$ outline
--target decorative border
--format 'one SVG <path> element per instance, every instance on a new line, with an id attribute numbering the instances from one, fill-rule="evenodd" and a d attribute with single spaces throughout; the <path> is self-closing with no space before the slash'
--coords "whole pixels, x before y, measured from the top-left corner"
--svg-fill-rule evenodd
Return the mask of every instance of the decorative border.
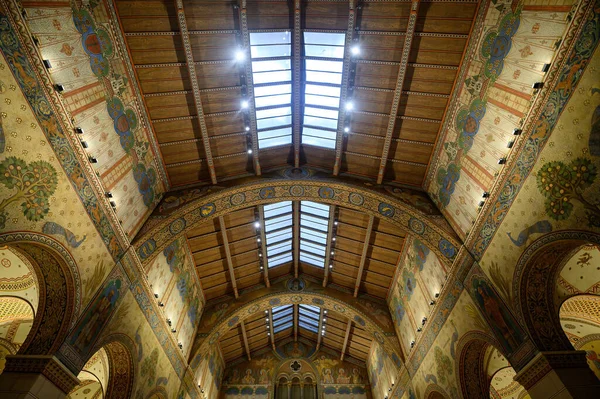
<path id="1" fill-rule="evenodd" d="M 509 164 L 502 169 L 491 191 L 493 201 L 488 201 L 464 243 L 477 259 L 481 259 L 517 196 L 521 188 L 533 169 L 540 154 L 574 91 L 598 44 L 597 31 L 600 20 L 600 0 L 583 0 L 576 13 L 559 50 L 556 55 L 553 64 L 557 66 L 550 70 L 544 85 L 531 108 L 523 128 L 524 140 L 519 140 L 513 151 L 519 156 L 509 158 Z M 572 74 L 572 70 L 579 70 L 583 73 Z"/>
<path id="2" fill-rule="evenodd" d="M 37 373 L 41 374 L 54 384 L 67 395 L 80 381 L 53 356 L 18 356 L 7 356 L 7 361 L 3 373 Z"/>

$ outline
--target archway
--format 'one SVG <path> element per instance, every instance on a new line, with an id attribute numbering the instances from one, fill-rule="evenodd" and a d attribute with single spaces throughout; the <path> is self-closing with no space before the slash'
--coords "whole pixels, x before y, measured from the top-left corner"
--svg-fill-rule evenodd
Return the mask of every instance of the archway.
<path id="1" fill-rule="evenodd" d="M 110 372 L 109 361 L 105 350 L 102 348 L 95 352 L 85 365 L 77 377 L 80 382 L 67 396 L 67 399 L 100 399 L 107 398 L 106 391 L 110 377 Z"/>
<path id="2" fill-rule="evenodd" d="M 209 193 L 198 189 L 196 193 L 183 192 L 171 202 L 174 206 L 163 214 L 158 213 L 155 218 L 149 220 L 141 231 L 134 243 L 137 253 L 144 264 L 149 262 L 170 243 L 198 225 L 230 212 L 256 205 L 267 204 L 285 200 L 301 201 L 306 200 L 341 206 L 360 211 L 372 216 L 379 217 L 420 238 L 438 255 L 442 261 L 450 265 L 458 253 L 460 242 L 449 226 L 439 227 L 443 220 L 435 215 L 423 212 L 417 201 L 413 204 L 383 192 L 366 189 L 361 186 L 321 179 L 309 179 L 287 178 L 285 179 L 265 179 L 233 188 L 221 189 Z"/>
<path id="3" fill-rule="evenodd" d="M 319 292 L 288 292 L 282 291 L 261 296 L 257 299 L 248 302 L 232 311 L 226 316 L 217 321 L 201 343 L 192 350 L 193 356 L 190 364 L 196 373 L 203 355 L 209 352 L 209 348 L 217 342 L 220 337 L 246 319 L 258 312 L 264 312 L 274 306 L 280 306 L 292 304 L 304 304 L 318 306 L 327 309 L 332 309 L 358 324 L 378 342 L 381 344 L 399 369 L 402 365 L 402 356 L 392 338 L 386 336 L 379 326 L 367 315 L 344 301 Z"/>
<path id="4" fill-rule="evenodd" d="M 425 399 L 449 399 L 449 397 L 446 393 L 443 388 L 436 384 L 432 384 L 428 385 L 425 391 L 424 396 Z"/>
<path id="5" fill-rule="evenodd" d="M 513 289 L 518 315 L 526 328 L 537 350 L 542 351 L 554 351 L 573 350 L 573 346 L 563 331 L 559 317 L 560 302 L 577 293 L 565 293 L 563 289 L 559 289 L 559 282 L 561 272 L 569 260 L 582 248 L 586 246 L 600 244 L 600 234 L 584 231 L 560 231 L 545 235 L 532 243 L 523 253 L 517 264 L 513 280 Z"/>
<path id="6" fill-rule="evenodd" d="M 456 367 L 461 391 L 464 398 L 514 398 L 521 397 L 521 393 L 527 391 L 518 383 L 512 379 L 516 373 L 506 358 L 500 351 L 501 346 L 495 339 L 481 332 L 471 332 L 464 335 L 458 343 L 457 348 L 458 355 L 456 362 Z"/>
<path id="7" fill-rule="evenodd" d="M 32 270 L 36 282 L 38 297 L 33 325 L 24 343 L 20 346 L 18 354 L 29 355 L 56 355 L 60 347 L 65 340 L 68 332 L 74 323 L 80 307 L 80 290 L 81 286 L 77 266 L 67 250 L 58 242 L 43 235 L 31 233 L 12 233 L 0 235 L 0 245 L 4 245 Z M 30 289 L 30 298 L 35 295 Z"/>

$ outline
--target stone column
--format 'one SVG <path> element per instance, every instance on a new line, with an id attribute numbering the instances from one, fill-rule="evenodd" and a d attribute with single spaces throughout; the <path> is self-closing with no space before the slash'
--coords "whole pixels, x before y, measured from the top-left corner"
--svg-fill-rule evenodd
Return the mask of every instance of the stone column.
<path id="1" fill-rule="evenodd" d="M 79 380 L 57 359 L 53 356 L 21 355 L 12 355 L 6 357 L 6 364 L 4 370 L 0 376 L 0 396 L 4 399 L 35 399 L 39 398 L 56 399 L 65 398 L 70 391 L 79 384 Z"/>
<path id="2" fill-rule="evenodd" d="M 291 382 L 287 382 L 287 399 L 291 399 Z"/>
<path id="3" fill-rule="evenodd" d="M 518 372 L 514 379 L 526 388 L 532 399 L 592 398 L 597 396 L 600 391 L 600 382 L 587 364 L 585 351 L 554 351 L 552 352 L 540 352 L 524 367 Z"/>
<path id="4" fill-rule="evenodd" d="M 300 399 L 304 399 L 304 384 L 302 383 L 300 383 Z"/>

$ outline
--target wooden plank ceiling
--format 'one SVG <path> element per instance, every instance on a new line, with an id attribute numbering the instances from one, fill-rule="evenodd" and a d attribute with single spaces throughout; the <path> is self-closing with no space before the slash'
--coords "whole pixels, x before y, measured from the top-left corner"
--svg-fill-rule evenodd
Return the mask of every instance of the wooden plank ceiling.
<path id="1" fill-rule="evenodd" d="M 319 168 L 332 173 L 364 177 L 378 182 L 391 181 L 420 187 L 423 181 L 478 5 L 476 0 L 454 1 L 363 0 L 352 11 L 347 1 L 302 1 L 295 20 L 294 2 L 274 0 L 247 1 L 245 10 L 228 0 L 186 0 L 178 4 L 176 0 L 115 0 L 121 24 L 153 127 L 159 143 L 172 187 L 215 182 L 294 164 Z M 292 43 L 293 101 L 293 144 L 258 150 L 255 129 L 246 133 L 248 113 L 240 111 L 240 105 L 248 92 L 252 92 L 252 80 L 248 78 L 249 64 L 235 63 L 235 53 L 250 32 L 270 30 L 294 30 L 348 33 L 347 52 L 351 43 L 359 44 L 360 54 L 347 58 L 342 96 L 355 104 L 351 113 L 340 112 L 336 149 L 329 149 L 300 144 L 303 108 L 302 61 L 302 35 Z M 349 133 L 343 137 L 342 132 L 347 125 Z"/>

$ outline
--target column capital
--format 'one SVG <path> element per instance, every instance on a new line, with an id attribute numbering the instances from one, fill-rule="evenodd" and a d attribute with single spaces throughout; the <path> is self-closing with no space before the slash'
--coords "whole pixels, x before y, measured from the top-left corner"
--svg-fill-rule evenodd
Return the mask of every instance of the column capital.
<path id="1" fill-rule="evenodd" d="M 54 356 L 30 355 L 7 355 L 6 362 L 3 373 L 41 374 L 54 384 L 61 390 L 67 394 L 80 383 L 77 377 L 69 370 Z"/>
<path id="2" fill-rule="evenodd" d="M 540 381 L 546 374 L 555 369 L 583 368 L 587 370 L 588 366 L 586 359 L 586 352 L 581 350 L 575 350 L 571 351 L 552 351 L 540 352 L 524 367 L 520 370 L 514 378 L 517 381 L 526 389 L 530 388 Z"/>

